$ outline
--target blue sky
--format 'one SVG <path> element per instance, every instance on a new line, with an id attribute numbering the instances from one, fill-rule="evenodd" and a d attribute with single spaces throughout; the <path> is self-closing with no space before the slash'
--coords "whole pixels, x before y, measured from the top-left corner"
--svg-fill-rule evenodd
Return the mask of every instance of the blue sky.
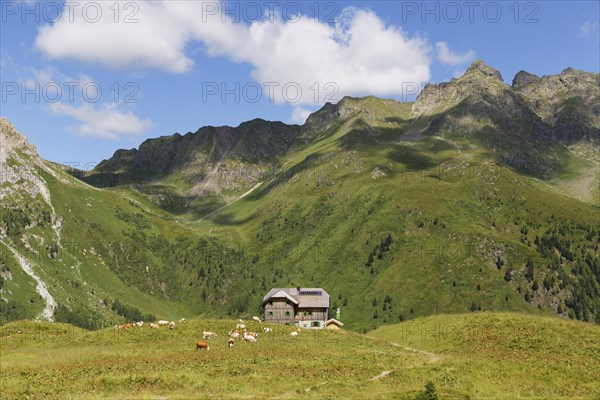
<path id="1" fill-rule="evenodd" d="M 414 98 L 415 88 L 429 82 L 445 81 L 461 74 L 474 59 L 481 59 L 499 70 L 508 84 L 520 69 L 539 75 L 556 74 L 568 67 L 600 72 L 599 1 L 449 2 L 374 1 L 362 2 L 281 2 L 121 1 L 81 1 L 65 5 L 62 1 L 1 1 L 0 68 L 2 86 L 1 113 L 35 144 L 43 158 L 88 168 L 121 148 L 137 147 L 146 138 L 193 131 L 204 125 L 234 125 L 253 118 L 301 123 L 308 113 L 317 109 L 327 100 L 338 100 L 345 95 L 362 96 L 372 94 L 406 101 Z"/>

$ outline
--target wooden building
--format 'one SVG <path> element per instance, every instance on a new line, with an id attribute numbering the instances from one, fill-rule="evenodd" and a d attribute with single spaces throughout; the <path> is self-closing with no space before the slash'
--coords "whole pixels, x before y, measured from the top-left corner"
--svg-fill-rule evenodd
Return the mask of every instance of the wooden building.
<path id="1" fill-rule="evenodd" d="M 328 319 L 329 295 L 322 288 L 275 288 L 270 290 L 264 297 L 262 302 L 264 307 L 264 322 L 280 323 L 297 326 L 302 328 L 323 329 L 325 321 Z"/>
<path id="2" fill-rule="evenodd" d="M 332 318 L 328 320 L 323 324 L 325 329 L 332 330 L 340 330 L 341 328 L 344 324 L 336 319 L 334 318 Z"/>

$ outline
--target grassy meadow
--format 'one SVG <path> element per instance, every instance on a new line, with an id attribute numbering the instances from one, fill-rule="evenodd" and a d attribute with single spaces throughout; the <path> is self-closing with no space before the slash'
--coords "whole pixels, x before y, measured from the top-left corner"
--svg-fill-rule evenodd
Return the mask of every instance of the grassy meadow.
<path id="1" fill-rule="evenodd" d="M 380 328 L 365 335 L 347 331 L 302 331 L 298 337 L 289 337 L 290 327 L 274 326 L 273 333 L 261 333 L 257 343 L 236 342 L 235 348 L 228 348 L 226 332 L 237 323 L 232 320 L 190 320 L 173 330 L 163 327 L 159 331 L 146 326 L 125 331 L 112 328 L 96 331 L 86 331 L 69 325 L 56 323 L 14 322 L 0 327 L 0 399 L 100 398 L 109 399 L 141 398 L 146 399 L 211 398 L 222 399 L 292 399 L 297 398 L 412 399 L 431 379 L 441 399 L 553 399 L 598 398 L 600 389 L 595 379 L 600 365 L 599 331 L 597 326 L 557 318 L 505 313 L 473 313 L 429 317 Z M 196 351 L 194 344 L 204 330 L 216 331 L 219 336 L 210 341 L 211 351 Z M 260 330 L 258 323 L 249 323 L 249 329 Z"/>

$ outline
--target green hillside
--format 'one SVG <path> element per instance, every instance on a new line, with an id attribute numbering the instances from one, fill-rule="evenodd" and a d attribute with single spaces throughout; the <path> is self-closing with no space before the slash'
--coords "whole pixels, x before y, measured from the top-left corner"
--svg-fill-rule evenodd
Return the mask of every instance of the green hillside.
<path id="1" fill-rule="evenodd" d="M 344 331 L 302 331 L 298 337 L 289 337 L 290 327 L 274 326 L 274 332 L 261 334 L 257 343 L 236 342 L 234 349 L 228 348 L 226 332 L 235 324 L 236 320 L 190 320 L 172 330 L 165 328 L 156 330 L 146 326 L 125 331 L 112 328 L 91 332 L 58 323 L 14 322 L 0 328 L 1 397 L 12 398 L 174 398 L 292 398 L 413 399 L 430 380 L 441 399 L 588 399 L 598 397 L 600 389 L 596 381 L 600 355 L 598 326 L 552 317 L 538 317 L 504 313 L 476 313 L 459 315 L 434 316 L 381 328 L 367 335 Z M 211 330 L 220 335 L 210 341 L 210 351 L 196 351 L 194 344 L 203 330 Z M 260 329 L 255 323 L 250 323 L 249 329 Z"/>
<path id="2" fill-rule="evenodd" d="M 230 318 L 260 315 L 262 296 L 272 287 L 323 287 L 331 296 L 331 311 L 340 306 L 345 327 L 359 332 L 428 315 L 482 311 L 511 311 L 534 315 L 559 315 L 589 322 L 600 322 L 600 180 L 599 121 L 593 112 L 598 97 L 597 75 L 574 70 L 538 80 L 519 78 L 509 87 L 494 69 L 476 61 L 462 78 L 426 87 L 414 104 L 372 97 L 343 99 L 312 114 L 303 126 L 256 120 L 235 127 L 204 127 L 194 133 L 150 139 L 134 150 L 121 150 L 89 173 L 42 161 L 31 144 L 3 119 L 3 142 L 0 220 L 1 276 L 0 321 L 37 317 L 44 309 L 60 321 L 98 329 L 145 313 L 162 320 L 195 315 Z M 581 98 L 575 102 L 587 118 L 576 121 L 552 118 L 554 110 L 567 110 L 581 87 Z M 41 296 L 27 264 L 57 303 L 54 314 Z M 546 86 L 554 87 L 561 84 L 561 98 L 553 98 Z"/>

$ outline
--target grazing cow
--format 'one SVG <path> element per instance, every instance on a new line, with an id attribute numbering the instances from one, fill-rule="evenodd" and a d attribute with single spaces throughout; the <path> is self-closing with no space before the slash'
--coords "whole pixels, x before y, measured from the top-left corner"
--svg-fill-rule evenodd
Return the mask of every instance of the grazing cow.
<path id="1" fill-rule="evenodd" d="M 237 320 L 241 323 L 245 322 L 241 319 L 239 319 Z"/>
<path id="2" fill-rule="evenodd" d="M 170 323 L 169 321 L 161 320 L 160 319 L 157 323 L 160 325 L 169 325 Z"/>
<path id="3" fill-rule="evenodd" d="M 254 321 L 256 321 L 260 323 L 262 323 L 261 319 L 258 317 L 254 316 L 252 317 Z"/>
<path id="4" fill-rule="evenodd" d="M 252 336 L 253 335 L 244 334 L 243 338 L 245 339 L 243 340 L 254 343 L 258 341 L 257 340 L 256 337 Z"/>
<path id="5" fill-rule="evenodd" d="M 235 340 L 232 338 L 230 338 L 228 342 L 228 344 L 229 348 L 233 348 L 234 346 Z"/>
<path id="6" fill-rule="evenodd" d="M 210 349 L 208 343 L 200 341 L 197 341 L 196 344 L 196 349 L 199 350 L 206 349 L 208 352 Z"/>
<path id="7" fill-rule="evenodd" d="M 138 327 L 142 327 L 144 324 L 144 322 L 142 321 L 140 321 L 133 324 Z"/>
<path id="8" fill-rule="evenodd" d="M 269 327 L 264 327 L 263 330 L 263 332 L 268 333 L 268 332 L 272 332 L 272 329 Z"/>
<path id="9" fill-rule="evenodd" d="M 258 338 L 258 333 L 254 332 L 246 332 L 245 335 L 255 337 L 253 338 Z"/>
<path id="10" fill-rule="evenodd" d="M 183 323 L 182 324 L 186 322 L 186 319 L 185 318 L 181 318 L 179 321 L 179 323 Z"/>
<path id="11" fill-rule="evenodd" d="M 158 329 L 161 327 L 158 324 L 154 323 L 150 323 L 150 327 L 154 329 Z"/>
<path id="12" fill-rule="evenodd" d="M 291 336 L 295 337 L 299 335 L 299 332 L 295 331 L 294 331 L 290 333 L 290 337 Z"/>
<path id="13" fill-rule="evenodd" d="M 244 334 L 245 330 L 241 329 L 231 329 L 228 334 L 230 335 L 228 336 L 232 336 L 236 337 Z M 233 335 L 237 335 L 235 336 Z"/>
<path id="14" fill-rule="evenodd" d="M 205 340 L 213 338 L 211 337 L 216 337 L 217 335 L 216 333 L 208 331 L 204 331 L 202 337 Z"/>
<path id="15" fill-rule="evenodd" d="M 236 329 L 240 329 L 244 330 L 246 329 L 246 325 L 244 324 L 237 324 L 236 327 Z"/>
<path id="16" fill-rule="evenodd" d="M 175 324 L 172 320 L 169 324 L 169 328 L 172 330 L 175 329 Z"/>

